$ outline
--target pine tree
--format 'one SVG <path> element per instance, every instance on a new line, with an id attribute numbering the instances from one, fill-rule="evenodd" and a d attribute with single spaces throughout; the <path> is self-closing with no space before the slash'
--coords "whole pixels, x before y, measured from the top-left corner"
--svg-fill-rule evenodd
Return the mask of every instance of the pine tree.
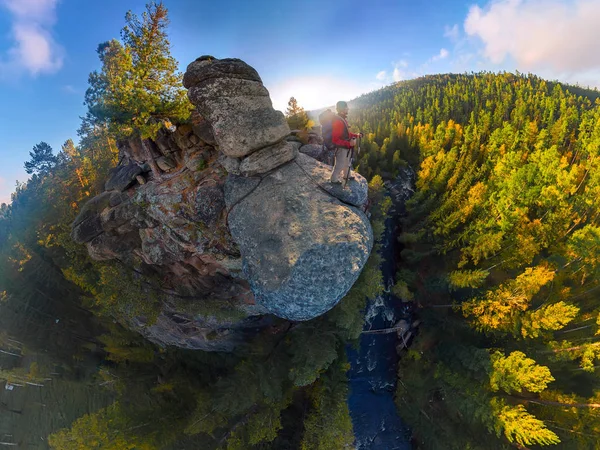
<path id="1" fill-rule="evenodd" d="M 492 391 L 497 391 L 502 390 L 509 394 L 514 392 L 519 393 L 523 391 L 534 392 L 540 392 L 546 389 L 547 384 L 555 380 L 547 367 L 539 365 L 531 358 L 527 358 L 525 354 L 519 351 L 515 351 L 506 356 L 499 352 L 494 352 L 491 358 L 493 371 L 490 376 L 490 383 Z"/>
<path id="2" fill-rule="evenodd" d="M 450 273 L 448 277 L 451 287 L 456 288 L 464 288 L 468 287 L 472 288 L 476 288 L 481 286 L 489 274 L 489 272 L 481 270 L 465 270 L 461 271 L 454 271 Z"/>
<path id="3" fill-rule="evenodd" d="M 77 420 L 70 429 L 63 429 L 49 436 L 48 441 L 51 448 L 58 450 L 81 450 L 93 448 L 101 448 L 109 450 L 138 449 L 143 450 L 159 450 L 147 440 L 136 436 L 128 436 L 128 428 L 134 428 L 123 415 L 122 409 L 119 402 L 91 414 L 87 414 Z"/>
<path id="4" fill-rule="evenodd" d="M 191 108 L 181 82 L 181 75 L 177 71 L 177 63 L 170 53 L 170 45 L 166 31 L 168 25 L 167 8 L 161 3 L 150 2 L 146 7 L 141 19 L 130 11 L 125 16 L 126 24 L 121 33 L 122 42 L 114 40 L 99 45 L 98 54 L 102 64 L 102 71 L 90 73 L 89 82 L 90 86 L 85 94 L 85 104 L 88 108 L 87 121 L 93 124 L 107 124 L 111 132 L 117 137 L 126 137 L 137 135 L 143 138 L 153 137 L 166 121 L 183 121 L 188 118 Z"/>
<path id="5" fill-rule="evenodd" d="M 345 356 L 340 355 L 338 359 L 310 389 L 309 394 L 311 402 L 311 408 L 304 423 L 304 431 L 301 450 L 334 450 L 351 449 L 354 442 L 354 437 L 347 403 L 348 389 L 346 378 L 346 373 L 349 367 L 345 362 Z"/>
<path id="6" fill-rule="evenodd" d="M 490 331 L 517 332 L 517 321 L 521 312 L 526 311 L 534 295 L 546 284 L 554 278 L 555 272 L 544 266 L 528 268 L 519 276 L 504 283 L 494 290 L 488 291 L 484 298 L 476 299 L 466 302 L 462 306 L 464 315 L 471 318 L 476 328 L 482 331 Z"/>
<path id="7" fill-rule="evenodd" d="M 515 442 L 521 445 L 548 445 L 557 444 L 561 442 L 559 437 L 545 426 L 543 422 L 528 413 L 523 405 L 511 406 L 506 404 L 501 400 L 495 398 L 492 402 L 492 406 L 496 413 L 496 421 L 492 427 L 498 436 L 504 435 L 509 442 Z"/>
<path id="8" fill-rule="evenodd" d="M 308 124 L 309 120 L 307 115 L 303 108 L 298 105 L 297 100 L 293 97 L 291 97 L 288 103 L 288 107 L 286 111 L 286 118 L 290 129 L 295 130 L 305 130 Z"/>
<path id="9" fill-rule="evenodd" d="M 30 153 L 31 159 L 24 163 L 25 171 L 29 174 L 47 175 L 57 164 L 57 159 L 52 150 L 51 146 L 44 142 L 41 142 L 35 145 Z"/>

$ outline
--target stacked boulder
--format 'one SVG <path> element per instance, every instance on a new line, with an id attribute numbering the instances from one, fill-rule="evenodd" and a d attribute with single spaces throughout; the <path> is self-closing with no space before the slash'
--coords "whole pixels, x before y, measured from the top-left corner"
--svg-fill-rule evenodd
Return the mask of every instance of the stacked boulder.
<path id="1" fill-rule="evenodd" d="M 344 296 L 356 280 L 370 253 L 372 246 L 372 231 L 367 218 L 359 208 L 367 202 L 367 182 L 360 176 L 345 189 L 329 183 L 330 169 L 307 155 L 298 154 L 297 147 L 285 139 L 290 133 L 282 113 L 273 109 L 269 95 L 255 70 L 237 58 L 220 60 L 204 55 L 189 65 L 184 78 L 184 85 L 188 90 L 188 95 L 200 114 L 212 124 L 218 148 L 232 168 L 225 184 L 225 201 L 227 205 L 229 229 L 241 252 L 244 275 L 249 281 L 257 303 L 279 317 L 291 320 L 307 320 L 327 312 Z M 239 168 L 231 162 L 232 157 L 239 160 Z"/>
<path id="2" fill-rule="evenodd" d="M 86 245 L 91 258 L 101 261 L 115 260 L 159 281 L 163 292 L 168 294 L 158 319 L 150 323 L 143 317 L 135 317 L 129 324 L 156 343 L 195 349 L 229 351 L 245 340 L 250 332 L 271 323 L 270 314 L 289 320 L 307 320 L 323 314 L 339 302 L 356 280 L 372 249 L 372 229 L 362 209 L 367 202 L 367 182 L 359 175 L 344 188 L 329 183 L 331 168 L 298 151 L 299 146 L 287 141 L 290 131 L 282 113 L 274 110 L 268 93 L 256 71 L 241 60 L 203 56 L 189 65 L 184 78 L 189 97 L 197 109 L 190 123 L 163 129 L 154 140 L 131 139 L 119 142 L 121 162 L 111 173 L 105 185 L 105 191 L 85 204 L 73 224 L 73 240 Z M 232 310 L 231 317 L 218 319 L 201 308 L 183 311 L 170 299 L 178 296 L 193 299 L 201 307 L 203 302 L 218 303 Z"/>
<path id="3" fill-rule="evenodd" d="M 322 127 L 319 125 L 315 125 L 308 131 L 306 144 L 299 147 L 299 152 L 303 153 L 327 165 L 333 166 L 334 162 L 334 158 L 333 151 L 328 149 L 324 144 L 324 141 L 322 135 Z"/>
<path id="4" fill-rule="evenodd" d="M 221 153 L 224 166 L 228 167 L 230 173 L 252 176 L 267 172 L 295 158 L 297 154 L 297 148 L 285 140 L 290 131 L 284 116 L 281 112 L 273 109 L 269 94 L 256 71 L 241 60 L 233 59 L 218 60 L 208 56 L 203 56 L 189 65 L 183 80 L 184 85 L 188 90 L 188 96 L 199 112 L 212 126 L 216 142 Z"/>
<path id="5" fill-rule="evenodd" d="M 312 144 L 311 143 L 303 145 L 299 148 L 299 152 L 305 154 L 318 161 L 328 165 L 333 166 L 334 161 L 331 154 L 332 152 L 327 149 L 324 145 L 320 144 Z"/>

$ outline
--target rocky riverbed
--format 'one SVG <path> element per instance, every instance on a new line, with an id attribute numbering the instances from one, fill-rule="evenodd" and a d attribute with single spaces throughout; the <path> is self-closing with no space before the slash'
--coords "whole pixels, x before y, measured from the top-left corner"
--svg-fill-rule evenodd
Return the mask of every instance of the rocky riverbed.
<path id="1" fill-rule="evenodd" d="M 388 219 L 380 251 L 383 257 L 382 270 L 387 290 L 384 294 L 368 304 L 365 320 L 364 332 L 361 336 L 358 348 L 348 347 L 347 352 L 351 367 L 348 373 L 350 388 L 348 402 L 354 429 L 356 449 L 361 450 L 407 450 L 411 448 L 410 442 L 411 432 L 399 415 L 394 400 L 397 378 L 397 346 L 404 343 L 398 335 L 410 330 L 412 320 L 411 303 L 404 303 L 391 293 L 400 249 L 397 240 L 399 229 L 399 219 L 405 211 L 404 204 L 413 193 L 414 171 L 405 168 L 393 182 L 387 184 L 388 192 L 393 202 Z M 394 332 L 376 333 L 375 330 L 384 330 L 397 327 L 402 328 L 401 333 Z"/>

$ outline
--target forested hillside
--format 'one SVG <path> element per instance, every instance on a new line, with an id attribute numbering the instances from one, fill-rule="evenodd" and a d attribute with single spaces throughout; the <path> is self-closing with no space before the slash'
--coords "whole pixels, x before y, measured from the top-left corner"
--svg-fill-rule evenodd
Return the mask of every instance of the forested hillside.
<path id="1" fill-rule="evenodd" d="M 599 295 L 600 255 L 600 107 L 599 92 L 548 82 L 531 75 L 482 73 L 467 75 L 438 75 L 402 82 L 355 100 L 353 121 L 366 135 L 358 170 L 368 177 L 378 174 L 391 178 L 399 166 L 410 164 L 418 171 L 415 196 L 410 200 L 401 237 L 403 269 L 398 272 L 395 291 L 402 299 L 414 301 L 421 309 L 423 327 L 411 350 L 402 358 L 396 403 L 412 426 L 420 449 L 482 449 L 553 445 L 570 449 L 600 449 L 600 341 L 600 299 Z"/>
<path id="2" fill-rule="evenodd" d="M 128 12 L 120 39 L 98 45 L 99 69 L 91 74 L 85 100 L 88 111 L 81 124 L 78 143 L 69 138 L 58 152 L 43 142 L 34 145 L 24 168 L 33 176 L 17 188 L 10 205 L 1 205 L 0 216 L 0 377 L 10 389 L 2 389 L 3 433 L 7 444 L 25 448 L 84 449 L 171 449 L 194 448 L 327 449 L 350 448 L 353 438 L 347 399 L 345 344 L 357 338 L 362 328 L 362 310 L 368 297 L 375 298 L 383 289 L 378 256 L 374 253 L 354 287 L 336 308 L 314 320 L 296 323 L 275 319 L 235 352 L 226 354 L 158 347 L 128 328 L 132 317 L 142 315 L 150 322 L 154 319 L 157 304 L 165 297 L 155 281 L 116 261 L 92 261 L 85 246 L 77 244 L 71 239 L 71 225 L 87 201 L 101 192 L 110 169 L 119 163 L 118 139 L 143 141 L 165 128 L 188 123 L 191 110 L 175 60 L 171 57 L 167 33 L 167 10 L 162 4 L 151 3 L 141 18 Z M 383 199 L 383 182 L 379 176 L 370 183 L 372 221 L 379 231 L 389 203 Z"/>
<path id="3" fill-rule="evenodd" d="M 416 448 L 486 450 L 551 445 L 567 449 L 600 449 L 600 292 L 598 279 L 600 274 L 600 93 L 519 74 L 434 75 L 392 85 L 352 101 L 350 117 L 354 130 L 365 133 L 357 170 L 369 180 L 370 211 L 377 250 L 390 203 L 383 182 L 394 178 L 400 168 L 410 164 L 418 175 L 399 238 L 403 249 L 393 292 L 404 301 L 414 301 L 421 323 L 418 335 L 399 363 L 397 401 L 401 416 L 411 423 Z M 90 74 L 85 115 L 76 139 L 67 139 L 60 150 L 35 142 L 25 168 L 32 179 L 17 186 L 10 205 L 0 207 L 0 378 L 4 383 L 1 400 L 3 445 L 48 449 L 273 449 L 334 450 L 352 448 L 354 437 L 348 407 L 346 347 L 355 343 L 362 330 L 366 298 L 375 299 L 384 291 L 378 253 L 374 250 L 357 283 L 336 307 L 316 319 L 299 323 L 275 319 L 234 352 L 226 354 L 158 347 L 129 329 L 132 317 L 144 316 L 151 323 L 164 296 L 157 282 L 116 261 L 95 262 L 71 237 L 71 225 L 86 203 L 101 193 L 110 170 L 119 163 L 119 140 L 139 141 L 141 152 L 149 152 L 144 143 L 162 130 L 189 124 L 192 110 L 169 46 L 167 8 L 153 2 L 141 18 L 128 12 L 121 37 L 98 46 L 99 69 Z M 296 126 L 307 124 L 303 114 Z"/>

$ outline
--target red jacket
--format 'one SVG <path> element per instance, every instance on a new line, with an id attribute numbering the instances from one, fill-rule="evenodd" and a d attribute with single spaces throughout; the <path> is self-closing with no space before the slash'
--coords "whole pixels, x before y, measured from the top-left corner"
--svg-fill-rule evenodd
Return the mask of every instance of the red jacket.
<path id="1" fill-rule="evenodd" d="M 358 134 L 353 133 L 349 133 L 347 121 L 343 118 L 338 116 L 338 117 L 334 119 L 332 129 L 332 143 L 337 147 L 342 147 L 351 148 L 352 144 L 350 143 L 349 139 L 358 137 Z"/>

